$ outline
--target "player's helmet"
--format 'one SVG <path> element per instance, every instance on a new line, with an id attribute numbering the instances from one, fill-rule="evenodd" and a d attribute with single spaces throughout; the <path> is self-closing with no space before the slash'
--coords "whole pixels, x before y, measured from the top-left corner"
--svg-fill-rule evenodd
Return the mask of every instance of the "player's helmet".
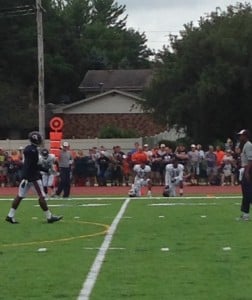
<path id="1" fill-rule="evenodd" d="M 45 148 L 41 150 L 41 153 L 42 157 L 47 158 L 49 154 L 49 153 L 48 149 Z"/>
<path id="2" fill-rule="evenodd" d="M 42 142 L 42 137 L 40 133 L 36 131 L 33 131 L 29 133 L 28 137 L 31 143 L 35 145 L 40 145 Z"/>

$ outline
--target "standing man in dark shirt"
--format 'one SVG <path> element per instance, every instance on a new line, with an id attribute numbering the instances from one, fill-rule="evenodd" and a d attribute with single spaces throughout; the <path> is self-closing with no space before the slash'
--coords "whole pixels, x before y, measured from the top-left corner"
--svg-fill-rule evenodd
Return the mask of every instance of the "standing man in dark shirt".
<path id="1" fill-rule="evenodd" d="M 48 208 L 47 203 L 45 199 L 45 194 L 43 188 L 40 171 L 49 171 L 42 168 L 39 164 L 39 155 L 37 147 L 42 143 L 42 137 L 40 133 L 36 131 L 34 131 L 29 134 L 30 145 L 26 146 L 23 153 L 24 157 L 24 162 L 22 170 L 22 179 L 19 186 L 18 195 L 14 199 L 10 210 L 6 218 L 6 221 L 13 224 L 19 223 L 15 219 L 15 214 L 18 207 L 22 200 L 26 195 L 32 186 L 39 196 L 39 204 L 41 208 L 45 213 L 46 218 L 48 223 L 53 223 L 62 219 L 62 216 L 58 216 L 52 215 L 51 211 Z"/>
<path id="2" fill-rule="evenodd" d="M 248 130 L 246 129 L 242 129 L 238 134 L 239 139 L 240 143 L 239 146 L 241 150 L 241 164 L 240 175 L 242 195 L 241 211 L 242 213 L 241 217 L 237 219 L 243 221 L 249 221 L 250 219 L 250 206 L 252 202 L 252 144 L 250 140 L 250 134 Z"/>

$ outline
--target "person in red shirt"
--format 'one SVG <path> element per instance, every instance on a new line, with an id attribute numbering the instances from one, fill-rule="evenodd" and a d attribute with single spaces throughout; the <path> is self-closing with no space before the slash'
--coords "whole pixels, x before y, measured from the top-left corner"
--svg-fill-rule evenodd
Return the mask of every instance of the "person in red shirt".
<path id="1" fill-rule="evenodd" d="M 218 167 L 221 166 L 222 162 L 223 162 L 223 158 L 225 154 L 225 153 L 221 148 L 221 146 L 217 145 L 216 148 L 215 155 L 216 153 L 217 161 L 217 165 Z"/>
<path id="2" fill-rule="evenodd" d="M 217 160 L 216 162 L 217 166 L 218 181 L 220 181 L 221 173 L 222 168 L 223 160 L 225 153 L 221 148 L 221 146 L 217 145 L 216 148 L 215 152 L 214 152 L 216 156 Z"/>
<path id="3" fill-rule="evenodd" d="M 142 147 L 141 148 L 140 146 L 136 152 L 132 154 L 131 159 L 131 160 L 134 166 L 136 164 L 147 163 L 148 161 L 148 156 L 144 151 Z"/>

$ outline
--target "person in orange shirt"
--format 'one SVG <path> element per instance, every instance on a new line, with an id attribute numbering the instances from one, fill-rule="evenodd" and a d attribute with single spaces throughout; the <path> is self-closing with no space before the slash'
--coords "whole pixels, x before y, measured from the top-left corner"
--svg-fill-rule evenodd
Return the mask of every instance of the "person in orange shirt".
<path id="1" fill-rule="evenodd" d="M 215 155 L 216 153 L 217 161 L 217 167 L 221 166 L 221 165 L 223 161 L 223 156 L 224 158 L 225 153 L 221 148 L 221 146 L 217 145 L 216 148 Z"/>
<path id="2" fill-rule="evenodd" d="M 215 152 L 217 159 L 217 166 L 220 166 L 222 164 L 223 158 L 225 154 L 225 153 L 221 148 L 221 146 L 217 145 L 215 149 L 215 150 L 214 154 Z"/>
<path id="3" fill-rule="evenodd" d="M 12 150 L 10 155 L 11 159 L 12 162 L 15 167 L 15 177 L 14 175 L 15 180 L 14 181 L 13 180 L 11 185 L 15 186 L 17 183 L 21 181 L 22 174 L 23 158 L 20 151 L 16 150 Z M 15 182 L 16 179 L 16 183 Z"/>
<path id="4" fill-rule="evenodd" d="M 136 152 L 132 154 L 131 159 L 131 160 L 133 164 L 133 165 L 138 164 L 144 163 L 148 163 L 149 159 L 148 160 L 148 155 L 144 152 L 143 148 L 139 146 L 138 151 L 136 151 Z"/>
<path id="5" fill-rule="evenodd" d="M 225 153 L 221 148 L 221 146 L 217 145 L 216 148 L 215 152 L 214 152 L 216 156 L 217 160 L 216 161 L 217 166 L 217 170 L 219 185 L 220 183 L 221 172 L 223 160 Z"/>

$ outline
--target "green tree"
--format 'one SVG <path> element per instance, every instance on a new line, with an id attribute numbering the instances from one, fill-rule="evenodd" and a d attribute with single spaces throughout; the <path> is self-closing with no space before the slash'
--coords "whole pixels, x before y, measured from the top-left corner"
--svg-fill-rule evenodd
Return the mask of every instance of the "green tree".
<path id="1" fill-rule="evenodd" d="M 32 104 L 27 105 L 27 92 L 25 88 L 17 84 L 14 87 L 8 83 L 0 82 L 0 89 L 1 90 L 0 97 L 0 134 L 1 138 L 20 138 L 20 127 L 23 131 L 24 137 L 27 137 L 27 132 L 32 129 L 37 129 L 37 117 L 38 113 L 37 106 Z"/>
<path id="2" fill-rule="evenodd" d="M 45 85 L 45 102 L 60 103 L 62 99 L 77 100 L 84 96 L 79 94 L 78 87 L 88 69 L 131 68 L 138 68 L 150 66 L 148 60 L 150 52 L 147 47 L 145 34 L 126 28 L 125 5 L 118 5 L 116 1 L 64 0 L 42 0 L 44 37 Z M 14 0 L 10 1 L 0 0 L 0 36 L 1 40 L 0 55 L 0 77 L 1 83 L 0 90 L 2 102 L 0 104 L 0 116 L 5 111 L 12 111 L 15 105 L 19 108 L 19 100 L 26 105 L 26 110 L 21 110 L 24 119 L 17 128 L 21 131 L 38 123 L 38 114 L 33 112 L 37 107 L 38 100 L 37 91 L 37 32 L 35 0 Z M 3 126 L 10 126 L 16 122 L 16 116 L 9 113 L 8 123 L 1 122 Z M 29 121 L 30 115 L 33 120 Z"/>
<path id="3" fill-rule="evenodd" d="M 37 86 L 36 82 L 37 77 L 36 32 L 35 10 L 33 1 L 18 1 L 14 0 L 10 3 L 0 0 L 0 36 L 1 40 L 0 55 L 0 118 L 1 136 L 6 138 L 9 135 L 16 134 L 20 129 L 33 128 L 36 123 L 34 109 L 36 113 L 36 103 L 33 96 L 34 90 Z"/>
<path id="4" fill-rule="evenodd" d="M 157 57 L 155 77 L 151 88 L 147 93 L 146 109 L 153 110 L 155 115 L 163 122 L 185 128 L 189 136 L 196 141 L 207 142 L 219 139 L 225 139 L 236 132 L 239 128 L 244 127 L 252 128 L 252 121 L 251 117 L 252 109 L 250 102 L 252 91 L 252 79 L 251 75 L 252 69 L 252 9 L 250 4 L 239 3 L 234 6 L 229 6 L 225 12 L 217 9 L 206 17 L 200 19 L 198 26 L 194 27 L 192 23 L 185 25 L 180 37 L 170 36 L 170 46 L 162 50 Z"/>
<path id="5" fill-rule="evenodd" d="M 112 0 L 94 0 L 92 8 L 92 20 L 91 24 L 88 28 L 88 38 L 92 43 L 90 50 L 89 63 L 89 69 L 117 69 L 123 66 L 126 68 L 137 68 L 150 67 L 149 58 L 152 53 L 146 46 L 147 39 L 144 33 L 140 34 L 139 32 L 132 29 L 127 29 L 126 26 L 127 15 L 124 16 L 126 9 L 125 5 L 118 5 L 116 1 Z"/>
<path id="6" fill-rule="evenodd" d="M 122 17 L 126 10 L 126 6 L 124 5 L 118 5 L 117 1 L 111 0 L 94 0 L 92 1 L 93 5 L 93 9 L 92 22 L 95 23 L 100 23 L 109 28 L 110 27 L 115 27 L 121 29 L 125 29 L 126 24 L 127 16 Z"/>
<path id="7" fill-rule="evenodd" d="M 58 1 L 53 5 L 49 3 L 44 16 L 44 28 L 45 50 L 45 71 L 46 93 L 51 102 L 60 102 L 63 95 L 67 95 L 72 100 L 79 97 L 78 87 L 83 75 L 87 69 L 87 62 L 88 44 L 86 41 L 85 34 L 86 28 L 90 22 L 91 7 L 88 0 L 70 0 L 66 1 Z"/>

